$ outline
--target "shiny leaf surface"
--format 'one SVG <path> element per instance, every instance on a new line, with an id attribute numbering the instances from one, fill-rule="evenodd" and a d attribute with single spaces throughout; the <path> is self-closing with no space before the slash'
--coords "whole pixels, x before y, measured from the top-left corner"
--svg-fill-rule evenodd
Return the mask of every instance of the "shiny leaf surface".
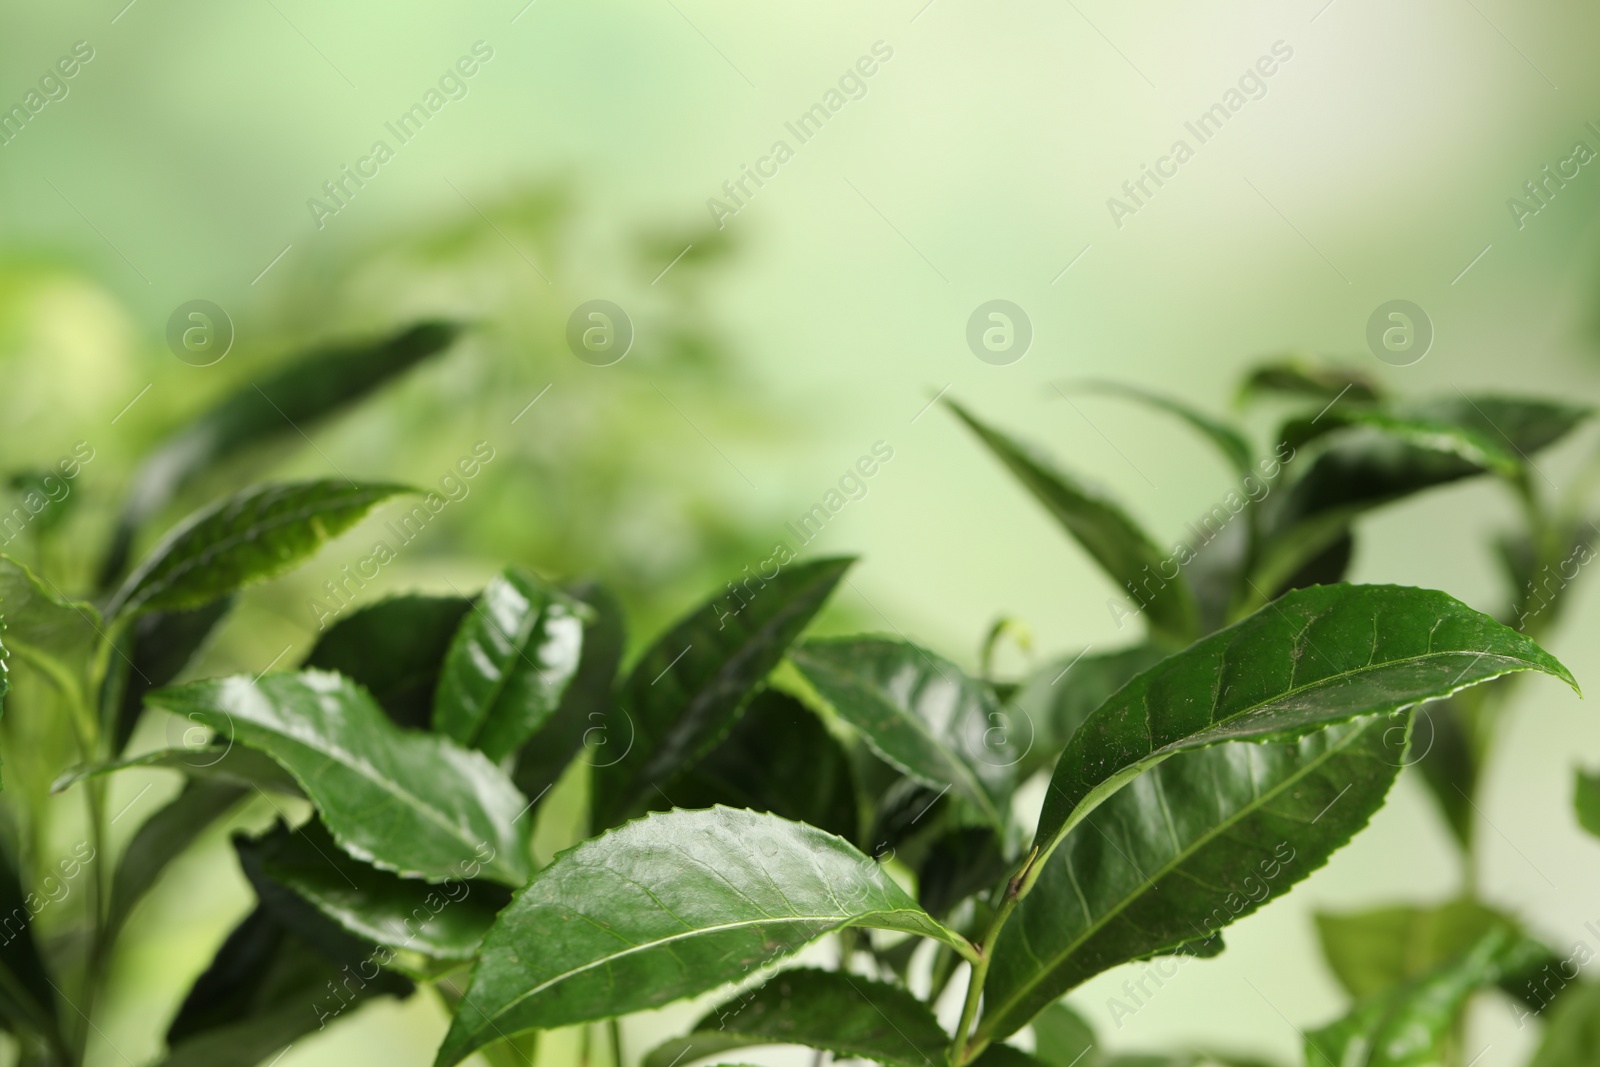
<path id="1" fill-rule="evenodd" d="M 383 600 L 344 616 L 322 634 L 303 663 L 305 667 L 338 672 L 363 686 L 398 725 L 417 729 L 430 728 L 434 697 L 445 655 L 464 618 L 471 609 L 471 601 L 465 597 L 404 595 Z"/>

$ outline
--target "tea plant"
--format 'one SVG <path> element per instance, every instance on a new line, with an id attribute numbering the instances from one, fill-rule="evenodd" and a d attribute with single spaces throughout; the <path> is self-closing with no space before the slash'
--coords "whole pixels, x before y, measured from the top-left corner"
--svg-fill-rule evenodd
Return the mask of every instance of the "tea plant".
<path id="1" fill-rule="evenodd" d="M 1568 435 L 1591 413 L 1569 404 L 1495 396 L 1400 400 L 1339 369 L 1279 362 L 1253 372 L 1244 389 L 1300 404 L 1264 453 L 1231 425 L 1158 396 L 1117 389 L 1180 416 L 1223 452 L 1238 479 L 1183 540 L 1164 549 L 1113 501 L 955 403 L 951 411 L 1126 593 L 1112 612 L 1143 623 L 1146 637 L 1117 651 L 1065 656 L 1022 680 L 976 676 L 901 637 L 804 637 L 852 561 L 798 558 L 785 546 L 650 641 L 623 671 L 624 621 L 604 586 L 507 568 L 474 597 L 401 595 L 340 615 L 298 667 L 172 685 L 244 585 L 293 566 L 403 487 L 332 480 L 249 487 L 193 515 L 123 574 L 138 529 L 191 471 L 263 435 L 238 409 L 177 437 L 137 481 L 93 604 L 70 600 L 16 560 L 0 559 L 1 634 L 18 686 L 7 708 L 7 767 L 85 800 L 86 851 L 56 861 L 40 798 L 24 787 L 4 854 L 0 1014 L 29 1065 L 82 1064 L 109 958 L 141 897 L 204 830 L 246 801 L 263 796 L 287 816 L 265 833 L 235 835 L 234 848 L 258 901 L 196 981 L 166 1033 L 167 1065 L 259 1064 L 373 999 L 431 988 L 453 1016 L 435 1067 L 480 1053 L 496 1065 L 541 1062 L 540 1034 L 583 1027 L 585 1055 L 661 1067 L 734 1059 L 746 1048 L 784 1043 L 900 1067 L 1117 1065 L 1060 998 L 1096 974 L 1131 960 L 1221 953 L 1223 928 L 1297 885 L 1366 825 L 1407 763 L 1417 763 L 1472 868 L 1477 791 L 1513 677 L 1530 670 L 1577 683 L 1540 645 L 1589 549 L 1581 495 L 1555 502 L 1540 494 L 1531 457 Z M 1327 959 L 1356 1002 L 1348 1014 L 1306 1035 L 1308 1065 L 1418 1064 L 1459 1059 L 1458 1023 L 1473 992 L 1498 985 L 1546 1025 L 1537 1067 L 1592 1063 L 1600 986 L 1543 977 L 1565 963 L 1509 916 L 1476 899 L 1471 876 L 1463 899 L 1320 918 Z M 1500 621 L 1430 589 L 1342 583 L 1361 516 L 1431 486 L 1486 474 L 1503 480 L 1520 504 L 1521 525 L 1499 552 L 1516 594 Z M 106 855 L 106 774 L 162 767 L 186 776 L 183 792 L 139 828 L 115 862 Z M 432 325 L 350 358 L 348 387 L 301 398 L 303 419 L 360 396 L 371 382 L 449 341 L 450 328 Z M 530 850 L 531 829 L 556 782 L 587 784 L 587 838 L 540 867 Z M 720 990 L 726 997 L 683 1035 L 643 1054 L 622 1048 L 618 1017 Z M 49 869 L 86 887 L 73 921 L 36 937 L 37 887 Z M 77 752 L 26 752 L 33 698 L 72 716 Z M 173 716 L 184 744 L 130 755 L 123 750 L 146 709 Z M 1579 776 L 1579 818 L 1600 827 L 1600 781 Z M 1023 782 L 1049 776 L 1038 817 L 1016 799 Z"/>

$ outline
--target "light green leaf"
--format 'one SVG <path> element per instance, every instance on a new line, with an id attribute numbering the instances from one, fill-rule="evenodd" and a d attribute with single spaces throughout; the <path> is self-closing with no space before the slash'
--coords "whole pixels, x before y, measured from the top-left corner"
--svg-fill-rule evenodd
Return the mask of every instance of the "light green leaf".
<path id="1" fill-rule="evenodd" d="M 509 568 L 490 582 L 457 631 L 444 662 L 432 712 L 433 729 L 468 747 L 478 748 L 497 761 L 516 751 L 554 713 L 580 662 L 584 624 L 590 609 L 517 568 Z"/>
<path id="2" fill-rule="evenodd" d="M 1504 931 L 1509 946 L 1523 936 L 1515 922 L 1475 900 L 1462 899 L 1435 906 L 1393 906 L 1352 913 L 1319 913 L 1314 917 L 1324 957 L 1342 986 L 1357 1001 L 1377 996 L 1418 977 L 1465 954 L 1494 929 Z"/>
<path id="3" fill-rule="evenodd" d="M 437 881 L 482 875 L 512 885 L 522 885 L 531 873 L 525 828 L 516 824 L 527 802 L 501 771 L 480 752 L 462 749 L 441 736 L 409 732 L 395 726 L 363 689 L 341 676 L 318 671 L 266 675 L 257 680 L 245 675 L 164 689 L 150 695 L 149 703 L 213 728 L 224 740 L 266 752 L 297 780 L 343 848 L 354 856 L 401 875 Z"/>
<path id="4" fill-rule="evenodd" d="M 875 753 L 903 774 L 933 789 L 949 788 L 969 801 L 992 824 L 1002 827 L 1020 751 L 1012 752 L 1000 716 L 998 700 L 989 684 L 969 677 L 951 661 L 904 641 L 882 638 L 840 638 L 808 641 L 790 651 L 790 658 L 806 680 L 843 720 L 858 730 Z"/>
<path id="5" fill-rule="evenodd" d="M 1243 434 L 1232 426 L 1189 405 L 1153 391 L 1110 381 L 1090 381 L 1081 383 L 1069 383 L 1069 387 L 1112 395 L 1134 400 L 1176 416 L 1194 429 L 1214 445 L 1237 473 L 1247 475 L 1254 473 L 1254 450 Z"/>
<path id="6" fill-rule="evenodd" d="M 1244 620 L 1206 638 L 1139 675 L 1090 716 L 1065 749 L 1053 775 L 1034 843 L 1046 855 L 1077 820 L 1131 779 L 1174 752 L 1221 742 L 1285 734 L 1363 716 L 1400 710 L 1512 672 L 1537 669 L 1577 687 L 1568 670 L 1529 639 L 1443 593 L 1406 587 L 1335 585 L 1295 590 Z"/>
<path id="7" fill-rule="evenodd" d="M 1180 639 L 1191 639 L 1198 625 L 1197 604 L 1182 574 L 1167 582 L 1159 574 L 1162 564 L 1168 563 L 1168 553 L 1157 547 L 1144 532 L 1114 501 L 1057 468 L 1042 452 L 984 424 L 952 401 L 945 402 L 1107 573 L 1119 589 L 1142 589 L 1154 573 L 1158 588 L 1148 592 L 1148 601 L 1141 600 L 1153 630 Z"/>
<path id="8" fill-rule="evenodd" d="M 326 541 L 358 522 L 376 503 L 410 489 L 397 485 L 324 480 L 259 486 L 246 489 L 195 514 L 170 532 L 133 572 L 109 602 L 108 616 L 127 616 L 146 611 L 193 609 L 229 594 L 247 584 L 285 571 L 311 555 Z"/>
<path id="9" fill-rule="evenodd" d="M 1545 1021 L 1544 1036 L 1528 1067 L 1597 1067 L 1600 1063 L 1600 983 L 1589 982 L 1578 985 L 1553 1006 Z"/>
<path id="10" fill-rule="evenodd" d="M 91 605 L 70 600 L 18 561 L 0 553 L 0 613 L 5 619 L 4 639 L 7 650 L 42 672 L 52 684 L 70 695 L 83 696 L 84 679 L 101 633 L 101 618 Z"/>
<path id="11" fill-rule="evenodd" d="M 993 954 L 977 1036 L 996 1040 L 1016 1031 L 1047 1006 L 1094 975 L 1122 963 L 1182 949 L 1188 956 L 1225 926 L 1291 889 L 1359 831 L 1383 802 L 1403 760 L 1405 722 L 1379 720 L 1338 725 L 1288 742 L 1228 744 L 1182 753 L 1134 780 L 1079 824 L 1044 864 L 1036 881 L 1004 929 Z"/>
<path id="12" fill-rule="evenodd" d="M 836 971 L 801 969 L 780 972 L 759 988 L 740 994 L 706 1014 L 686 1036 L 664 1042 L 646 1057 L 640 1067 L 671 1067 L 736 1049 L 777 1045 L 795 1045 L 832 1052 L 838 1057 L 863 1059 L 894 1067 L 931 1067 L 943 1064 L 949 1040 L 928 1006 L 900 987 Z"/>
<path id="13" fill-rule="evenodd" d="M 939 940 L 972 955 L 964 940 L 932 919 L 872 861 L 845 842 L 820 830 L 765 814 L 718 808 L 650 815 L 561 853 L 502 912 L 486 938 L 466 995 L 437 1058 L 435 1067 L 450 1067 L 492 1039 L 653 1008 L 742 979 L 829 932 L 848 926 L 896 930 Z"/>

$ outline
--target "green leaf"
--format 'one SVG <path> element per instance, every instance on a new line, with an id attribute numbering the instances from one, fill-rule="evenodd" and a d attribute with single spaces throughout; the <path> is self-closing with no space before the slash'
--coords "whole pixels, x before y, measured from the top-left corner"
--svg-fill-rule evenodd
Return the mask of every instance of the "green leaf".
<path id="1" fill-rule="evenodd" d="M 347 615 L 322 634 L 302 664 L 306 667 L 339 672 L 364 687 L 399 726 L 428 730 L 433 712 L 433 701 L 446 651 L 472 604 L 466 597 L 447 596 L 403 595 L 385 599 Z"/>
<path id="2" fill-rule="evenodd" d="M 872 751 L 903 774 L 927 787 L 952 790 L 970 802 L 992 825 L 1003 826 L 1019 752 L 1012 751 L 1000 721 L 998 700 L 989 684 L 969 677 L 953 663 L 903 640 L 851 637 L 808 641 L 791 650 L 790 658 L 801 674 L 842 720 L 858 730 Z"/>
<path id="3" fill-rule="evenodd" d="M 1359 1003 L 1348 1015 L 1334 1023 L 1306 1034 L 1305 1051 L 1308 1067 L 1429 1067 L 1441 1061 L 1442 1048 L 1471 993 L 1498 980 L 1507 940 L 1506 931 L 1497 928 L 1484 936 L 1463 956 L 1389 992 Z"/>
<path id="4" fill-rule="evenodd" d="M 1145 589 L 1153 576 L 1159 587 L 1147 591 L 1148 601 L 1135 592 L 1154 631 L 1182 639 L 1192 637 L 1197 627 L 1197 605 L 1182 574 L 1167 582 L 1158 573 L 1170 555 L 1156 546 L 1143 531 L 1117 504 L 1059 469 L 1037 449 L 985 425 L 952 401 L 945 402 L 1106 572 L 1120 589 Z"/>
<path id="5" fill-rule="evenodd" d="M 188 782 L 178 796 L 144 822 L 135 834 L 118 862 L 113 878 L 106 927 L 106 939 L 113 940 L 135 907 L 155 884 L 170 863 L 189 848 L 204 832 L 255 792 L 247 786 L 221 780 L 196 779 Z"/>
<path id="6" fill-rule="evenodd" d="M 1600 1062 L 1600 984 L 1590 982 L 1578 985 L 1554 1006 L 1546 1020 L 1542 1040 L 1528 1067 L 1596 1067 Z"/>
<path id="7" fill-rule="evenodd" d="M 435 1067 L 449 1067 L 491 1040 L 532 1029 L 548 1029 L 652 1008 L 736 981 L 792 953 L 826 933 L 848 926 L 895 930 L 940 940 L 972 956 L 964 940 L 931 918 L 873 862 L 845 842 L 822 831 L 765 814 L 716 808 L 651 814 L 560 854 L 502 912 L 486 937 L 466 995 L 437 1058 Z"/>
<path id="8" fill-rule="evenodd" d="M 1242 404 L 1256 401 L 1267 395 L 1277 395 L 1325 402 L 1340 399 L 1348 403 L 1364 403 L 1380 399 L 1381 389 L 1373 379 L 1351 367 L 1314 361 L 1301 356 L 1290 357 L 1261 364 L 1252 369 L 1241 383 L 1238 392 L 1238 402 Z"/>
<path id="9" fill-rule="evenodd" d="M 1485 695 L 1504 682 L 1496 682 L 1425 706 L 1419 712 L 1415 748 L 1421 751 L 1415 762 L 1451 833 L 1464 850 L 1471 850 L 1477 814 L 1471 798 L 1477 795 L 1481 767 L 1473 736 L 1473 722 L 1481 710 Z"/>
<path id="10" fill-rule="evenodd" d="M 836 971 L 799 969 L 781 972 L 759 987 L 741 994 L 707 1013 L 686 1036 L 666 1041 L 645 1057 L 641 1067 L 672 1067 L 731 1050 L 770 1045 L 795 1045 L 832 1052 L 840 1058 L 859 1058 L 894 1067 L 926 1067 L 943 1063 L 949 1039 L 928 1007 L 903 988 Z"/>
<path id="11" fill-rule="evenodd" d="M 1489 436 L 1472 426 L 1385 409 L 1358 407 L 1332 410 L 1315 417 L 1303 417 L 1292 420 L 1280 431 L 1280 438 L 1297 449 L 1325 435 L 1354 427 L 1368 428 L 1422 450 L 1454 456 L 1476 468 L 1508 476 L 1516 475 L 1522 461 L 1511 444 L 1498 434 Z"/>
<path id="12" fill-rule="evenodd" d="M 1228 744 L 1183 753 L 1134 780 L 1079 824 L 1041 867 L 1036 881 L 1004 929 L 994 951 L 977 1035 L 992 1040 L 1013 1033 L 1049 1004 L 1094 975 L 1124 962 L 1193 947 L 1307 877 L 1361 829 L 1383 802 L 1403 760 L 1392 722 L 1380 720 L 1338 725 L 1291 741 Z"/>
<path id="13" fill-rule="evenodd" d="M 422 322 L 379 341 L 315 350 L 259 382 L 244 386 L 159 445 L 139 467 L 100 572 L 99 587 L 108 588 L 125 567 L 135 531 L 169 503 L 177 492 L 200 474 L 244 449 L 280 438 L 299 438 L 319 421 L 365 397 L 421 360 L 449 347 L 463 327 L 447 322 Z"/>
<path id="14" fill-rule="evenodd" d="M 1145 644 L 1098 654 L 1088 650 L 1073 656 L 1057 658 L 1031 674 L 1003 708 L 1013 734 L 1020 736 L 1027 752 L 1018 766 L 1018 779 L 1024 779 L 1053 764 L 1066 744 L 1089 715 L 1133 677 L 1164 659 L 1169 651 Z"/>
<path id="15" fill-rule="evenodd" d="M 1592 835 L 1600 836 L 1600 773 L 1591 773 L 1579 768 L 1575 774 L 1575 783 L 1574 804 L 1579 824 Z"/>
<path id="16" fill-rule="evenodd" d="M 325 480 L 258 486 L 246 489 L 193 515 L 164 538 L 114 595 L 106 612 L 111 616 L 126 616 L 146 611 L 194 609 L 248 584 L 288 570 L 315 552 L 323 543 L 358 522 L 378 502 L 411 489 L 396 485 Z"/>
<path id="17" fill-rule="evenodd" d="M 823 559 L 787 565 L 757 588 L 749 590 L 748 601 L 735 594 L 718 597 L 690 612 L 655 642 L 634 667 L 621 692 L 621 706 L 633 738 L 627 754 L 597 768 L 594 795 L 596 825 L 609 826 L 655 802 L 658 789 L 670 796 L 672 781 L 727 733 L 753 690 L 779 662 L 786 651 L 824 603 L 854 560 Z M 623 726 L 611 725 L 607 741 L 624 747 Z"/>
<path id="18" fill-rule="evenodd" d="M 9 848 L 0 846 L 0 915 L 5 917 L 4 939 L 0 941 L 0 1024 L 15 1034 L 31 1034 L 61 1053 L 65 1063 L 65 1044 L 58 1017 L 56 997 L 33 935 L 33 916 L 41 906 L 35 895 L 24 891 L 16 864 Z M 31 897 L 35 906 L 27 904 Z"/>
<path id="19" fill-rule="evenodd" d="M 1053 775 L 1034 842 L 1046 854 L 1074 822 L 1126 782 L 1172 753 L 1219 742 L 1285 734 L 1362 716 L 1400 710 L 1512 672 L 1537 669 L 1577 687 L 1568 670 L 1529 639 L 1441 592 L 1404 587 L 1335 585 L 1299 589 L 1139 675 L 1088 718 L 1065 749 Z"/>
<path id="20" fill-rule="evenodd" d="M 90 604 L 72 601 L 17 560 L 0 553 L 0 613 L 4 618 L 6 649 L 42 672 L 53 684 L 68 694 L 82 696 L 82 685 L 101 633 L 101 618 Z"/>
<path id="21" fill-rule="evenodd" d="M 221 742 L 157 750 L 132 757 L 74 767 L 62 773 L 51 786 L 52 794 L 60 793 L 87 779 L 131 769 L 165 769 L 177 771 L 193 780 L 212 781 L 298 797 L 305 795 L 294 777 L 283 769 L 273 758 L 255 749 L 227 743 L 225 739 Z M 210 729 L 196 721 L 198 729 Z"/>
<path id="22" fill-rule="evenodd" d="M 847 755 L 813 712 L 791 696 L 768 688 L 756 695 L 729 735 L 671 789 L 676 806 L 691 809 L 725 806 L 767 812 L 795 822 L 805 822 L 851 841 L 859 833 L 856 797 Z M 651 810 L 666 810 L 655 804 Z"/>
<path id="23" fill-rule="evenodd" d="M 918 899 L 923 908 L 935 916 L 946 916 L 954 907 L 976 893 L 996 887 L 1012 872 L 1012 863 L 1005 854 L 996 832 L 988 827 L 957 826 L 934 839 L 917 869 Z"/>
<path id="24" fill-rule="evenodd" d="M 1189 405 L 1156 392 L 1115 382 L 1101 381 L 1071 383 L 1079 389 L 1128 398 L 1171 414 L 1185 422 L 1213 444 L 1238 474 L 1254 474 L 1254 450 L 1244 435 L 1232 426 Z"/>
<path id="25" fill-rule="evenodd" d="M 234 596 L 224 596 L 192 610 L 169 612 L 151 612 L 136 618 L 121 642 L 120 654 L 111 657 L 110 668 L 120 674 L 121 686 L 112 728 L 112 752 L 123 752 L 136 727 L 146 694 L 172 682 L 200 651 L 234 603 Z"/>
<path id="26" fill-rule="evenodd" d="M 1512 920 L 1476 901 L 1465 899 L 1429 907 L 1395 906 L 1343 914 L 1318 913 L 1315 918 L 1324 957 L 1346 991 L 1357 1001 L 1377 996 L 1417 978 L 1467 953 L 1492 930 L 1504 931 L 1508 945 L 1523 935 Z"/>
<path id="27" fill-rule="evenodd" d="M 464 867 L 481 865 L 483 876 L 516 886 L 532 874 L 524 833 L 515 825 L 527 801 L 482 753 L 466 750 L 437 735 L 413 733 L 395 726 L 363 689 L 341 676 L 318 671 L 266 675 L 257 680 L 245 675 L 159 690 L 150 696 L 149 703 L 213 728 L 226 740 L 266 752 L 298 781 L 346 852 L 402 875 L 437 881 L 462 877 Z"/>
<path id="28" fill-rule="evenodd" d="M 1032 1021 L 1032 1029 L 1035 1037 L 1036 1057 L 1048 1067 L 1073 1067 L 1088 1057 L 1096 1047 L 1097 1041 L 1093 1029 L 1086 1020 L 1063 1002 L 1057 1001 L 1044 1009 Z M 1094 1063 L 1086 1063 L 1086 1067 L 1095 1067 Z"/>
<path id="29" fill-rule="evenodd" d="M 292 831 L 282 824 L 261 837 L 239 843 L 263 876 L 298 895 L 346 931 L 364 940 L 446 964 L 471 960 L 496 914 L 511 898 L 502 886 L 463 878 L 436 885 L 400 877 L 357 860 L 342 851 L 323 825 L 315 819 Z"/>
<path id="30" fill-rule="evenodd" d="M 519 752 L 512 779 L 529 798 L 540 798 L 552 787 L 590 737 L 596 738 L 595 751 L 604 752 L 613 732 L 618 735 L 617 752 L 626 744 L 623 727 L 619 724 L 614 697 L 618 668 L 625 641 L 623 611 L 614 597 L 603 587 L 590 581 L 566 586 L 565 593 L 589 606 L 589 618 L 585 621 L 579 666 L 557 709 Z M 597 762 L 611 761 L 610 754 L 598 757 Z"/>
<path id="31" fill-rule="evenodd" d="M 478 748 L 497 761 L 516 751 L 554 712 L 579 665 L 586 607 L 517 568 L 509 568 L 490 582 L 457 632 L 444 661 L 433 709 L 432 728 L 468 747 Z"/>
<path id="32" fill-rule="evenodd" d="M 197 978 L 166 1035 L 170 1051 L 159 1067 L 257 1067 L 304 1035 L 326 1027 L 358 1005 L 380 995 L 407 996 L 412 990 L 411 983 L 378 967 L 366 946 L 334 929 L 313 942 L 292 930 L 264 905 L 252 912 L 228 937 L 205 972 Z"/>

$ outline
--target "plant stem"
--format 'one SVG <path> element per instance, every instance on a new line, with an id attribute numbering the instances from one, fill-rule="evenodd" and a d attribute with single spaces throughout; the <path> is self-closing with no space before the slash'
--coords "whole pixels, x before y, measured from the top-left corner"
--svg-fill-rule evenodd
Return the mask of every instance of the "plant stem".
<path id="1" fill-rule="evenodd" d="M 948 1057 L 951 1067 L 964 1067 L 986 1047 L 988 1041 L 976 1042 L 971 1037 L 994 948 L 1008 919 L 1035 880 L 1029 877 L 1040 857 L 1037 847 L 1031 851 L 1019 870 L 1007 883 L 1003 897 L 977 949 L 976 958 L 971 960 L 971 974 L 960 1020 L 956 1029 Z"/>

